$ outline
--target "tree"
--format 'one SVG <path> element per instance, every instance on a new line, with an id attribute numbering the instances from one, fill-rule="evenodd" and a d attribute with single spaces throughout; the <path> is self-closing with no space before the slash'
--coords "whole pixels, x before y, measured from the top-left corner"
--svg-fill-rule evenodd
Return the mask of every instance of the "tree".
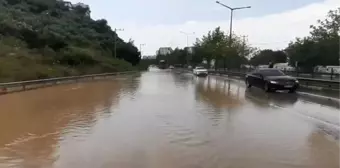
<path id="1" fill-rule="evenodd" d="M 272 63 L 285 63 L 287 60 L 287 56 L 285 53 L 285 52 L 278 50 L 279 51 L 275 51 L 268 49 L 264 49 L 266 50 L 261 50 L 253 56 L 250 60 L 250 64 L 257 66 L 258 65 L 267 65 L 271 62 Z"/>
<path id="2" fill-rule="evenodd" d="M 111 28 L 105 19 L 93 20 L 90 16 L 91 11 L 89 6 L 82 3 L 73 4 L 62 0 L 0 0 L 0 42 L 1 48 L 12 48 L 11 53 L 17 52 L 17 55 L 24 56 L 31 59 L 32 66 L 46 67 L 59 69 L 54 75 L 70 74 L 74 75 L 86 73 L 98 73 L 111 71 L 124 70 L 133 65 L 137 65 L 140 61 L 140 54 L 137 48 L 133 43 L 122 40 Z M 8 45 L 3 44 L 4 39 L 15 39 L 21 43 L 26 43 L 20 47 L 14 44 Z M 24 59 L 17 57 L 12 57 L 19 67 Z M 36 79 L 35 72 L 25 79 Z M 10 60 L 0 57 L 0 64 Z M 114 48 L 117 48 L 117 58 L 114 57 Z M 0 70 L 11 72 L 10 68 Z M 23 71 L 19 73 L 25 74 L 27 72 Z M 45 69 L 40 70 L 45 72 Z"/>
<path id="3" fill-rule="evenodd" d="M 215 30 L 209 31 L 207 35 L 203 36 L 202 39 L 197 41 L 195 45 L 197 51 L 195 55 L 198 55 L 207 61 L 209 65 L 212 60 L 215 60 L 215 68 L 223 67 L 234 68 L 239 68 L 241 64 L 247 62 L 247 58 L 248 54 L 252 52 L 252 48 L 244 41 L 240 37 L 235 35 L 232 38 L 232 42 L 230 46 L 229 38 L 218 26 Z"/>
<path id="4" fill-rule="evenodd" d="M 218 27 L 212 31 L 210 31 L 200 39 L 197 39 L 193 47 L 193 52 L 189 54 L 186 48 L 182 49 L 176 48 L 170 55 L 164 56 L 158 55 L 157 58 L 159 60 L 166 60 L 170 64 L 187 64 L 187 60 L 193 66 L 199 65 L 206 61 L 207 65 L 207 68 L 210 68 L 211 62 L 215 61 L 215 68 L 221 67 L 236 68 L 240 68 L 241 64 L 247 63 L 247 56 L 254 50 L 247 43 L 238 36 L 233 36 L 233 42 L 231 46 L 229 44 L 229 37 Z"/>
<path id="5" fill-rule="evenodd" d="M 295 65 L 295 62 L 299 62 L 299 66 L 303 69 L 307 71 L 312 71 L 315 65 L 339 65 L 339 38 L 340 16 L 340 8 L 329 11 L 326 19 L 322 21 L 323 20 L 318 20 L 318 25 L 310 25 L 311 30 L 310 35 L 301 39 L 297 39 L 293 42 L 290 43 L 286 49 L 289 57 L 289 62 L 291 65 Z"/>

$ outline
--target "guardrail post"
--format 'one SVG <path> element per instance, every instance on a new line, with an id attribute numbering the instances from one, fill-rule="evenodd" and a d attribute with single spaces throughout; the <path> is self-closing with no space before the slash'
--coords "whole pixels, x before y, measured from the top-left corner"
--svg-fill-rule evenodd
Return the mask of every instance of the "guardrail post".
<path id="1" fill-rule="evenodd" d="M 330 79 L 333 80 L 333 76 L 334 72 L 333 68 L 331 68 L 331 74 Z"/>
<path id="2" fill-rule="evenodd" d="M 313 75 L 310 77 L 314 78 L 314 70 L 313 70 L 311 75 Z"/>
<path id="3" fill-rule="evenodd" d="M 7 93 L 7 88 L 5 87 L 4 86 L 1 90 L 3 91 L 0 93 L 5 94 Z"/>

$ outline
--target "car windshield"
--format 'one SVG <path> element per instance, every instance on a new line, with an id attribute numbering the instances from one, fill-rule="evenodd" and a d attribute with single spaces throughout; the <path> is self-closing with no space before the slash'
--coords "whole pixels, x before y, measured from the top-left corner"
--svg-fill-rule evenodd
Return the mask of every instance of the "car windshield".
<path id="1" fill-rule="evenodd" d="M 196 69 L 206 69 L 203 67 L 196 67 Z"/>
<path id="2" fill-rule="evenodd" d="M 264 70 L 260 70 L 259 72 L 264 76 L 284 76 L 285 75 L 282 71 L 274 69 L 268 69 Z"/>

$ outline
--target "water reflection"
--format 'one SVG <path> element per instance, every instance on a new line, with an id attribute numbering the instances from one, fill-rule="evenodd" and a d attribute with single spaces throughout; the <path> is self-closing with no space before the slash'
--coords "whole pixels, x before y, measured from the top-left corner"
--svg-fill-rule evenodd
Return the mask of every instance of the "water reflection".
<path id="1" fill-rule="evenodd" d="M 184 87 L 187 88 L 189 83 L 191 83 L 194 76 L 190 75 L 192 74 L 179 72 L 174 71 L 176 72 L 171 73 L 171 76 L 173 80 L 175 85 L 180 87 Z"/>
<path id="2" fill-rule="evenodd" d="M 240 90 L 241 89 L 237 88 L 236 93 L 231 90 L 231 86 L 230 81 L 225 80 L 222 82 L 209 78 L 198 78 L 200 79 L 195 79 L 197 80 L 196 89 L 196 94 L 197 92 L 196 98 L 210 105 L 212 105 L 216 108 L 221 109 L 225 108 L 228 109 L 234 109 L 242 106 L 243 102 L 239 99 L 240 94 Z"/>
<path id="3" fill-rule="evenodd" d="M 245 98 L 250 101 L 260 106 L 264 106 L 264 104 L 269 104 L 269 105 L 273 104 L 282 107 L 292 107 L 298 100 L 298 95 L 296 94 L 279 93 L 277 92 L 271 93 L 267 93 L 260 89 L 254 88 L 250 88 L 252 89 L 246 89 L 245 94 Z"/>
<path id="4" fill-rule="evenodd" d="M 209 168 L 224 167 L 281 168 L 307 167 L 317 168 L 321 167 L 334 168 L 339 167 L 339 147 L 325 136 L 321 130 L 326 128 L 286 111 L 292 111 L 299 107 L 299 98 L 293 97 L 285 98 L 292 95 L 267 94 L 259 90 L 246 90 L 243 83 L 211 77 L 203 78 L 197 78 L 189 74 L 177 74 L 166 71 L 141 73 L 141 76 L 116 78 L 116 81 L 54 87 L 4 96 L 0 98 L 1 111 L 0 116 L 0 167 L 7 167 L 11 164 L 15 167 L 46 167 L 63 168 L 67 167 L 82 168 L 102 167 L 133 168 L 183 168 L 200 167 Z M 309 104 L 301 106 L 315 111 L 316 104 Z M 282 108 L 274 108 L 269 104 L 281 104 Z M 267 106 L 259 106 L 253 102 L 261 102 Z"/>
<path id="5" fill-rule="evenodd" d="M 317 131 L 312 133 L 308 136 L 309 148 L 309 152 L 310 156 L 309 157 L 309 161 L 312 165 L 309 167 L 316 168 L 325 168 L 323 167 L 331 168 L 331 167 L 335 168 L 340 166 L 339 163 L 339 158 L 340 158 L 339 154 L 339 150 L 329 150 L 332 149 L 338 149 L 339 147 L 339 143 L 338 145 L 336 141 L 328 141 L 330 140 L 324 138 L 325 134 L 322 132 Z M 321 155 L 322 159 L 319 159 Z"/>
<path id="6" fill-rule="evenodd" d="M 142 76 L 146 74 L 144 73 L 138 73 L 131 75 L 127 76 L 123 76 L 121 77 L 116 79 L 116 81 L 118 80 L 122 82 L 124 82 L 124 84 L 121 84 L 121 94 L 124 94 L 124 96 L 128 96 L 132 99 L 135 99 L 136 96 L 135 95 L 137 91 L 138 90 L 139 90 L 141 86 L 140 85 L 141 82 L 139 81 L 144 77 Z"/>
<path id="7" fill-rule="evenodd" d="M 89 133 L 96 120 L 114 104 L 117 99 L 117 95 L 120 89 L 120 83 L 117 81 L 113 82 L 98 82 L 78 84 L 65 85 L 6 95 L 0 97 L 0 165 L 3 159 L 8 163 L 12 162 L 23 167 L 36 166 L 43 166 L 40 164 L 53 162 L 55 150 L 59 141 L 64 139 L 64 135 L 72 133 L 76 133 L 78 138 Z"/>

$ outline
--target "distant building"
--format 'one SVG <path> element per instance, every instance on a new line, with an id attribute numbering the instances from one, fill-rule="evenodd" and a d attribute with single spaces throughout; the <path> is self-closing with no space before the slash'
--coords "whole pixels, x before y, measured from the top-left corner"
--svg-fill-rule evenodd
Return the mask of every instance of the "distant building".
<path id="1" fill-rule="evenodd" d="M 332 73 L 333 70 L 333 73 L 340 74 L 340 66 L 321 66 L 319 65 L 314 68 L 314 72 L 328 73 Z"/>
<path id="2" fill-rule="evenodd" d="M 291 66 L 290 67 L 288 63 L 276 63 L 275 65 L 274 63 L 274 68 L 284 71 L 295 71 L 295 68 Z"/>
<path id="3" fill-rule="evenodd" d="M 161 49 L 160 47 L 158 51 L 157 49 L 156 55 L 166 55 L 171 54 L 172 50 L 173 51 L 171 47 L 161 47 Z"/>
<path id="4" fill-rule="evenodd" d="M 188 51 L 189 54 L 192 54 L 194 51 L 194 47 L 185 47 L 184 50 Z"/>
<path id="5" fill-rule="evenodd" d="M 156 59 L 156 56 L 152 55 L 150 56 L 143 56 L 142 59 Z"/>

